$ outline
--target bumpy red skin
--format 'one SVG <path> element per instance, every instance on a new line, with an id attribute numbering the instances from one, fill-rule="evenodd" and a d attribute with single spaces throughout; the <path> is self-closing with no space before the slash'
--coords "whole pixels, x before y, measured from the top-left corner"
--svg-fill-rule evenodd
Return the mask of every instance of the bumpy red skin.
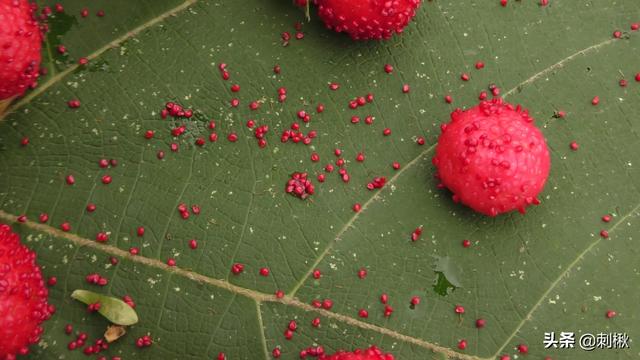
<path id="1" fill-rule="evenodd" d="M 349 352 L 339 351 L 332 355 L 323 355 L 318 358 L 320 360 L 396 360 L 392 354 L 385 354 L 379 349 L 375 346 L 371 346 L 370 348 L 366 349 L 357 349 L 353 352 Z"/>
<path id="2" fill-rule="evenodd" d="M 422 0 L 316 0 L 319 16 L 328 28 L 340 32 L 347 32 L 354 40 L 389 39 L 396 33 L 401 33 L 415 15 Z"/>
<path id="3" fill-rule="evenodd" d="M 40 269 L 36 262 L 36 254 L 21 244 L 19 236 L 11 231 L 9 226 L 0 223 L 0 360 L 13 360 L 18 355 L 24 355 L 28 353 L 28 346 L 38 342 L 43 331 L 40 324 L 51 316 L 50 310 L 47 300 L 48 292 L 45 286 Z"/>
<path id="4" fill-rule="evenodd" d="M 40 54 L 42 39 L 38 23 L 34 18 L 33 9 L 27 0 L 0 0 L 0 101 L 22 95 L 26 90 L 35 86 L 39 73 L 41 58 Z"/>
<path id="5" fill-rule="evenodd" d="M 527 206 L 540 204 L 537 196 L 542 190 L 548 176 L 550 167 L 550 158 L 545 139 L 533 122 L 527 111 L 504 102 L 499 97 L 488 101 L 483 101 L 477 106 L 465 111 L 457 110 L 451 114 L 451 122 L 442 126 L 442 132 L 439 138 L 433 163 L 437 167 L 440 180 L 453 194 L 454 201 L 459 201 L 484 215 L 493 216 L 514 210 L 524 213 Z"/>

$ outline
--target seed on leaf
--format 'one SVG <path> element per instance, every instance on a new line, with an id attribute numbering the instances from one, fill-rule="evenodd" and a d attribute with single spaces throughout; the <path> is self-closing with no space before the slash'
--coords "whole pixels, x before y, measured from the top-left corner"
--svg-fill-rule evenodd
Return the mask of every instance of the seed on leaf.
<path id="1" fill-rule="evenodd" d="M 522 354 L 527 354 L 528 352 L 528 346 L 524 344 L 520 344 L 517 346 L 517 350 Z"/>
<path id="2" fill-rule="evenodd" d="M 96 205 L 92 203 L 88 203 L 86 207 L 86 211 L 90 213 L 94 212 L 96 209 Z"/>
<path id="3" fill-rule="evenodd" d="M 483 328 L 486 324 L 486 320 L 485 320 L 481 318 L 479 319 L 477 319 L 475 323 L 476 328 Z"/>
<path id="4" fill-rule="evenodd" d="M 467 239 L 464 239 L 462 242 L 462 246 L 465 248 L 467 248 L 471 246 L 471 241 Z"/>
<path id="5" fill-rule="evenodd" d="M 384 310 L 384 314 L 383 312 L 384 317 L 390 317 L 394 310 L 393 307 L 389 306 L 390 305 L 385 305 Z"/>
<path id="6" fill-rule="evenodd" d="M 232 266 L 231 270 L 234 275 L 237 275 L 243 272 L 244 268 L 244 265 L 239 263 L 234 263 Z"/>
<path id="7" fill-rule="evenodd" d="M 395 170 L 399 170 L 401 166 L 399 162 L 393 162 L 392 164 L 392 168 Z"/>
<path id="8" fill-rule="evenodd" d="M 467 81 L 471 78 L 470 77 L 468 74 L 464 73 L 462 74 L 461 74 L 460 78 L 462 79 L 460 80 Z"/>
<path id="9" fill-rule="evenodd" d="M 357 271 L 359 272 L 357 274 L 360 279 L 365 279 L 367 275 L 367 270 L 363 268 L 361 268 L 361 269 Z"/>
<path id="10" fill-rule="evenodd" d="M 316 279 L 320 279 L 322 275 L 320 270 L 317 269 L 312 272 L 312 275 L 315 280 Z"/>
<path id="11" fill-rule="evenodd" d="M 293 331 L 292 331 L 288 329 L 287 328 L 284 332 L 284 335 L 285 339 L 290 340 L 293 338 Z"/>
<path id="12" fill-rule="evenodd" d="M 616 316 L 617 315 L 616 311 L 610 310 L 608 310 L 605 314 L 606 318 L 610 319 Z"/>
<path id="13" fill-rule="evenodd" d="M 70 223 L 66 222 L 64 222 L 60 225 L 60 229 L 65 232 L 69 232 L 71 230 L 71 226 Z"/>
<path id="14" fill-rule="evenodd" d="M 416 306 L 420 304 L 421 300 L 419 296 L 413 296 L 410 301 L 410 302 L 412 306 Z"/>
<path id="15" fill-rule="evenodd" d="M 49 217 L 49 215 L 45 213 L 41 213 L 39 216 L 39 219 L 40 223 L 46 223 L 48 221 Z"/>
<path id="16" fill-rule="evenodd" d="M 138 317 L 135 311 L 122 300 L 85 290 L 75 290 L 71 295 L 71 297 L 88 305 L 94 304 L 93 308 L 111 322 L 118 325 L 128 326 L 138 323 Z M 94 305 L 96 304 L 101 304 L 98 306 Z"/>
<path id="17" fill-rule="evenodd" d="M 57 277 L 53 276 L 52 276 L 47 279 L 47 285 L 50 287 L 55 286 L 57 283 Z"/>
<path id="18" fill-rule="evenodd" d="M 134 256 L 139 254 L 139 248 L 137 247 L 132 247 L 129 249 L 129 253 Z"/>
<path id="19" fill-rule="evenodd" d="M 195 239 L 191 239 L 190 241 L 189 239 L 189 247 L 194 250 L 198 247 L 198 244 L 196 240 Z"/>
<path id="20" fill-rule="evenodd" d="M 610 215 L 605 215 L 603 216 L 602 217 L 602 221 L 606 223 L 610 222 L 612 218 Z"/>
<path id="21" fill-rule="evenodd" d="M 74 185 L 75 183 L 75 177 L 72 175 L 67 175 L 66 178 L 66 183 L 69 185 Z"/>
<path id="22" fill-rule="evenodd" d="M 238 139 L 238 135 L 234 132 L 230 133 L 227 137 L 228 141 L 232 142 L 236 142 Z"/>
<path id="23" fill-rule="evenodd" d="M 106 185 L 111 183 L 112 181 L 112 177 L 108 175 L 104 175 L 102 178 L 102 183 Z"/>
<path id="24" fill-rule="evenodd" d="M 609 237 L 609 234 L 607 230 L 601 230 L 600 232 L 600 236 L 605 239 Z"/>
<path id="25" fill-rule="evenodd" d="M 21 215 L 17 217 L 17 221 L 21 223 L 25 223 L 27 220 L 27 216 L 25 215 Z"/>
<path id="26" fill-rule="evenodd" d="M 408 84 L 404 84 L 402 87 L 402 92 L 405 93 L 409 93 L 410 91 L 410 86 Z"/>
<path id="27" fill-rule="evenodd" d="M 384 71 L 388 74 L 392 73 L 394 69 L 394 67 L 393 66 L 389 64 L 385 64 L 384 67 Z"/>
<path id="28" fill-rule="evenodd" d="M 104 242 L 108 241 L 108 237 L 107 233 L 103 232 L 99 232 L 96 236 L 96 241 L 104 243 Z"/>
<path id="29" fill-rule="evenodd" d="M 168 258 L 170 259 L 167 259 L 166 264 L 171 267 L 172 267 L 176 266 L 176 260 L 172 258 Z"/>
<path id="30" fill-rule="evenodd" d="M 284 292 L 281 290 L 276 290 L 275 294 L 276 298 L 280 299 L 284 297 Z"/>
<path id="31" fill-rule="evenodd" d="M 459 341 L 457 347 L 461 350 L 465 350 L 467 346 L 467 341 L 463 339 Z"/>
<path id="32" fill-rule="evenodd" d="M 265 277 L 269 276 L 270 272 L 270 270 L 268 268 L 264 267 L 259 270 L 260 275 Z"/>
<path id="33" fill-rule="evenodd" d="M 464 307 L 460 305 L 456 305 L 454 309 L 455 313 L 459 314 L 463 314 L 465 312 L 465 308 Z"/>
<path id="34" fill-rule="evenodd" d="M 579 144 L 576 142 L 574 141 L 570 143 L 570 149 L 574 151 L 577 151 L 579 148 Z"/>
<path id="35" fill-rule="evenodd" d="M 358 211 L 359 213 L 362 207 L 361 204 L 357 203 L 355 203 L 352 208 L 353 211 L 357 213 Z"/>
<path id="36" fill-rule="evenodd" d="M 481 61 L 477 61 L 475 65 L 475 68 L 479 70 L 484 68 L 485 64 Z"/>
<path id="37" fill-rule="evenodd" d="M 389 128 L 385 128 L 383 131 L 383 135 L 385 136 L 389 136 L 391 133 L 391 129 Z"/>
<path id="38" fill-rule="evenodd" d="M 444 98 L 445 102 L 450 104 L 451 103 L 453 102 L 453 98 L 449 95 L 446 95 Z"/>
<path id="39" fill-rule="evenodd" d="M 419 145 L 424 145 L 425 143 L 425 138 L 421 136 L 420 136 L 416 139 L 416 143 Z"/>
<path id="40" fill-rule="evenodd" d="M 324 299 L 322 302 L 322 308 L 326 310 L 330 310 L 331 309 L 333 305 L 333 301 L 329 299 Z"/>
<path id="41" fill-rule="evenodd" d="M 591 101 L 591 104 L 595 106 L 599 104 L 600 100 L 599 96 L 594 96 Z"/>

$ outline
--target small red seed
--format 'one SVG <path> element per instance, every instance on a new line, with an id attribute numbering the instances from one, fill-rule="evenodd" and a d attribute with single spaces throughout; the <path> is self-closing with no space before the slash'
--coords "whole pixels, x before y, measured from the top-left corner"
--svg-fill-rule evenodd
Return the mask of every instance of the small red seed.
<path id="1" fill-rule="evenodd" d="M 92 203 L 88 203 L 86 207 L 86 211 L 91 213 L 95 211 L 96 209 L 96 205 Z"/>
<path id="2" fill-rule="evenodd" d="M 475 323 L 476 328 L 483 328 L 486 324 L 486 320 L 485 320 L 481 318 L 479 319 L 477 319 Z"/>
<path id="3" fill-rule="evenodd" d="M 612 318 L 616 316 L 617 316 L 617 315 L 616 311 L 610 310 L 608 310 L 605 315 L 607 319 L 608 318 L 610 319 Z"/>
<path id="4" fill-rule="evenodd" d="M 425 143 L 425 138 L 421 136 L 420 136 L 416 139 L 416 143 L 419 145 L 424 145 Z"/>
<path id="5" fill-rule="evenodd" d="M 385 136 L 389 136 L 391 133 L 391 129 L 389 128 L 385 128 L 383 131 L 383 135 Z"/>
<path id="6" fill-rule="evenodd" d="M 275 294 L 276 298 L 280 299 L 284 297 L 284 292 L 281 290 L 276 290 Z"/>
<path id="7" fill-rule="evenodd" d="M 602 221 L 606 223 L 610 222 L 612 218 L 611 215 L 605 215 L 601 217 Z"/>
<path id="8" fill-rule="evenodd" d="M 595 106 L 599 104 L 600 100 L 599 96 L 594 96 L 591 101 L 591 104 Z"/>
<path id="9" fill-rule="evenodd" d="M 570 149 L 574 151 L 577 151 L 579 148 L 579 144 L 576 142 L 574 141 L 570 143 Z"/>
<path id="10" fill-rule="evenodd" d="M 312 275 L 314 279 L 320 279 L 322 275 L 320 270 L 317 269 L 313 271 Z"/>
<path id="11" fill-rule="evenodd" d="M 270 270 L 268 268 L 264 267 L 260 269 L 259 272 L 260 275 L 265 277 L 269 276 L 270 272 Z"/>
<path id="12" fill-rule="evenodd" d="M 75 177 L 72 175 L 67 175 L 66 178 L 66 183 L 69 185 L 74 185 L 75 183 Z"/>
<path id="13" fill-rule="evenodd" d="M 238 135 L 234 132 L 230 133 L 227 137 L 228 141 L 232 142 L 236 142 L 238 139 Z"/>
<path id="14" fill-rule="evenodd" d="M 607 230 L 601 230 L 600 232 L 600 236 L 603 238 L 609 238 L 609 234 Z"/>
<path id="15" fill-rule="evenodd" d="M 393 162 L 392 164 L 392 168 L 395 170 L 399 170 L 401 166 L 399 162 Z"/>
<path id="16" fill-rule="evenodd" d="M 445 102 L 450 104 L 451 102 L 452 104 L 453 100 L 451 96 L 450 95 L 446 95 L 444 98 Z"/>
<path id="17" fill-rule="evenodd" d="M 367 270 L 363 268 L 359 269 L 357 274 L 360 279 L 365 279 L 367 275 Z"/>
<path id="18" fill-rule="evenodd" d="M 104 175 L 102 178 L 102 183 L 106 185 L 106 184 L 110 184 L 112 181 L 112 177 L 108 175 Z"/>
<path id="19" fill-rule="evenodd" d="M 613 37 L 615 38 L 619 38 L 617 39 L 621 38 L 622 34 L 622 32 L 618 30 L 617 30 L 613 32 Z"/>
<path id="20" fill-rule="evenodd" d="M 47 222 L 49 218 L 48 214 L 44 213 L 42 213 L 39 215 L 39 219 L 40 223 L 45 223 Z"/>
<path id="21" fill-rule="evenodd" d="M 52 276 L 47 279 L 47 285 L 50 287 L 55 286 L 57 283 L 57 278 L 54 276 Z"/>
<path id="22" fill-rule="evenodd" d="M 69 232 L 71 230 L 71 226 L 68 222 L 64 222 L 60 225 L 60 229 L 65 232 Z"/>
<path id="23" fill-rule="evenodd" d="M 471 246 L 471 241 L 467 239 L 464 239 L 462 242 L 462 246 L 465 248 L 467 248 Z"/>
<path id="24" fill-rule="evenodd" d="M 519 344 L 517 347 L 519 353 L 523 354 L 527 354 L 528 352 L 528 346 L 524 344 Z"/>
<path id="25" fill-rule="evenodd" d="M 355 203 L 352 208 L 353 211 L 357 213 L 358 212 L 360 212 L 362 207 L 361 204 L 357 203 Z"/>
<path id="26" fill-rule="evenodd" d="M 176 266 L 176 260 L 172 258 L 168 258 L 170 259 L 167 259 L 166 263 L 169 267 L 173 267 Z"/>
<path id="27" fill-rule="evenodd" d="M 381 294 L 380 299 L 381 303 L 383 304 L 387 304 L 388 302 L 388 295 L 386 293 L 382 293 L 384 294 Z"/>
<path id="28" fill-rule="evenodd" d="M 484 68 L 485 65 L 484 62 L 480 61 L 477 61 L 475 65 L 475 68 L 479 70 Z"/>
<path id="29" fill-rule="evenodd" d="M 129 252 L 130 254 L 136 256 L 134 255 L 138 255 L 140 250 L 138 249 L 140 248 L 135 247 L 131 247 L 129 250 Z"/>
<path id="30" fill-rule="evenodd" d="M 404 84 L 402 87 L 402 92 L 405 93 L 409 93 L 410 91 L 410 86 L 408 84 Z"/>
<path id="31" fill-rule="evenodd" d="M 460 77 L 462 81 L 468 81 L 470 80 L 470 76 L 468 74 L 464 73 L 460 75 Z"/>
<path id="32" fill-rule="evenodd" d="M 145 232 L 145 228 L 141 226 L 137 228 L 136 233 L 137 231 L 137 236 L 140 237 L 144 236 Z"/>
<path id="33" fill-rule="evenodd" d="M 394 68 L 393 66 L 389 64 L 385 64 L 384 67 L 384 71 L 389 74 L 393 72 Z"/>
<path id="34" fill-rule="evenodd" d="M 358 313 L 358 316 L 362 318 L 368 318 L 368 311 L 365 309 L 360 309 Z"/>
<path id="35" fill-rule="evenodd" d="M 454 308 L 454 312 L 458 314 L 463 314 L 465 312 L 465 308 L 464 307 L 460 305 L 456 305 Z"/>
<path id="36" fill-rule="evenodd" d="M 316 317 L 316 318 L 313 319 L 311 323 L 312 326 L 317 328 L 318 327 L 320 326 L 321 320 L 321 319 Z"/>
<path id="37" fill-rule="evenodd" d="M 195 239 L 191 239 L 190 241 L 189 239 L 189 247 L 193 250 L 195 250 L 198 246 L 198 244 L 196 240 Z"/>
<path id="38" fill-rule="evenodd" d="M 467 341 L 463 339 L 459 341 L 457 347 L 461 350 L 465 350 L 467 346 Z"/>

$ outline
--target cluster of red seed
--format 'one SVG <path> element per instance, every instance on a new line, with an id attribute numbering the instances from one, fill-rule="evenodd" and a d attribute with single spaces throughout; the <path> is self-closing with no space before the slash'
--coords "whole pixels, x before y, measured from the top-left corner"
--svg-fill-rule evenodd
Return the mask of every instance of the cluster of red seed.
<path id="1" fill-rule="evenodd" d="M 87 309 L 90 313 L 99 311 L 101 307 L 102 306 L 100 302 L 96 302 L 94 303 L 88 304 Z"/>
<path id="2" fill-rule="evenodd" d="M 293 36 L 296 40 L 300 40 L 304 38 L 304 34 L 302 31 L 302 23 L 298 22 L 297 22 L 295 23 L 294 24 L 295 33 Z M 292 38 L 292 34 L 288 31 L 285 31 L 281 33 L 282 46 L 286 46 L 285 47 L 289 45 Z"/>
<path id="3" fill-rule="evenodd" d="M 411 240 L 415 242 L 415 241 L 419 240 L 420 236 L 421 236 L 423 229 L 421 225 L 420 227 L 418 227 L 412 232 L 411 236 Z"/>
<path id="4" fill-rule="evenodd" d="M 304 199 L 314 194 L 314 186 L 311 181 L 307 177 L 307 173 L 299 173 L 297 172 L 292 174 L 290 179 L 288 181 L 285 190 L 288 193 L 299 198 Z"/>
<path id="5" fill-rule="evenodd" d="M 102 286 L 106 286 L 108 283 L 108 279 L 104 277 L 97 273 L 91 273 L 93 274 L 89 274 L 85 277 L 85 281 L 89 284 L 92 284 Z"/>
<path id="6" fill-rule="evenodd" d="M 189 209 L 186 204 L 182 203 L 180 203 L 177 207 L 177 209 L 181 217 L 185 220 L 189 219 L 191 213 L 195 215 L 199 215 L 201 211 L 199 205 L 193 204 Z"/>
<path id="7" fill-rule="evenodd" d="M 153 341 L 150 335 L 145 335 L 136 339 L 135 345 L 139 348 L 141 348 L 150 347 L 153 343 Z"/>
<path id="8" fill-rule="evenodd" d="M 302 349 L 299 353 L 300 360 L 301 359 L 305 359 L 308 357 L 324 357 L 325 353 L 324 347 L 322 346 L 312 346 L 305 349 Z"/>
<path id="9" fill-rule="evenodd" d="M 381 189 L 386 183 L 386 177 L 375 177 L 373 180 L 366 185 L 367 189 L 370 190 Z"/>
<path id="10" fill-rule="evenodd" d="M 180 105 L 173 102 L 167 102 L 165 106 L 166 107 L 161 110 L 160 114 L 163 119 L 165 119 L 170 116 L 176 119 L 185 118 L 191 118 L 193 115 L 193 109 L 185 109 Z"/>

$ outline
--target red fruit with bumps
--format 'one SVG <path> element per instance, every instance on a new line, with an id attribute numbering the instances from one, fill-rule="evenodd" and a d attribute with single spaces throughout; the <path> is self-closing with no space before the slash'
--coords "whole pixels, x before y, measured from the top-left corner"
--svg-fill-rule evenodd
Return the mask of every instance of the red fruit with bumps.
<path id="1" fill-rule="evenodd" d="M 27 0 L 0 0 L 0 49 L 0 101 L 22 95 L 26 90 L 35 86 L 38 77 L 41 58 L 40 54 L 42 38 L 38 23 L 33 12 L 33 8 Z"/>
<path id="2" fill-rule="evenodd" d="M 415 15 L 422 0 L 362 0 L 356 1 L 334 0 L 316 0 L 319 16 L 328 28 L 349 34 L 353 40 L 388 39 L 396 33 L 401 33 Z"/>
<path id="3" fill-rule="evenodd" d="M 320 360 L 394 360 L 394 355 L 383 352 L 375 346 L 371 346 L 370 348 L 366 349 L 357 349 L 352 352 L 339 351 L 332 355 L 322 355 L 317 358 Z"/>
<path id="4" fill-rule="evenodd" d="M 47 301 L 48 292 L 46 288 L 40 268 L 36 262 L 36 254 L 22 244 L 18 235 L 12 232 L 8 225 L 0 224 L 0 318 L 2 322 L 0 329 L 0 359 L 15 359 L 16 355 L 24 355 L 28 353 L 28 346 L 38 342 L 43 331 L 41 323 L 51 317 L 51 309 Z"/>
<path id="5" fill-rule="evenodd" d="M 498 98 L 483 102 L 467 111 L 457 110 L 451 114 L 451 122 L 443 125 L 433 162 L 437 169 L 443 185 L 453 192 L 453 201 L 460 202 L 485 215 L 494 216 L 517 209 L 523 214 L 527 206 L 540 204 L 537 196 L 543 189 L 550 170 L 550 157 L 546 142 L 542 134 L 526 111 L 519 106 L 514 107 Z"/>

